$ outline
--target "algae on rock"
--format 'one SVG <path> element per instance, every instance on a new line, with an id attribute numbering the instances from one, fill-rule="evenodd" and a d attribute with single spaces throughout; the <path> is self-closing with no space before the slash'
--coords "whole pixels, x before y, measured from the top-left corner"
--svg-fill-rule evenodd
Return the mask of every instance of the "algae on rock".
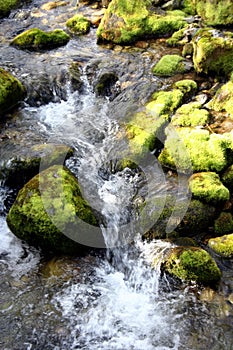
<path id="1" fill-rule="evenodd" d="M 11 45 L 15 46 L 21 49 L 35 50 L 48 49 L 52 49 L 67 44 L 70 38 L 68 34 L 62 30 L 60 29 L 56 29 L 52 31 L 48 32 L 43 31 L 37 28 L 31 28 L 18 35 L 12 40 Z"/>
<path id="2" fill-rule="evenodd" d="M 212 238 L 208 241 L 208 246 L 216 253 L 225 258 L 232 258 L 233 256 L 233 233 L 226 235 L 220 237 Z"/>
<path id="3" fill-rule="evenodd" d="M 208 252 L 198 247 L 176 247 L 172 248 L 165 260 L 163 267 L 167 272 L 173 276 L 178 278 L 184 281 L 193 281 L 204 285 L 208 285 L 213 286 L 218 283 L 221 277 L 221 273 L 216 263 L 213 259 Z"/>
<path id="4" fill-rule="evenodd" d="M 171 76 L 178 73 L 184 73 L 186 70 L 184 62 L 184 58 L 178 55 L 164 55 L 160 60 L 152 69 L 153 74 L 155 75 L 164 77 Z"/>
<path id="5" fill-rule="evenodd" d="M 81 236 L 86 234 L 85 230 L 79 229 L 83 227 L 80 222 L 90 226 L 88 234 L 95 234 L 93 226 L 98 226 L 97 220 L 90 205 L 82 197 L 80 186 L 72 173 L 65 167 L 58 165 L 54 165 L 34 177 L 19 191 L 18 195 L 7 216 L 7 222 L 12 232 L 21 239 L 26 241 L 30 244 L 41 247 L 45 251 L 52 251 L 65 254 L 75 254 L 84 251 L 85 247 L 82 244 L 86 238 Z M 95 241 L 95 236 L 92 240 Z"/>
<path id="6" fill-rule="evenodd" d="M 89 32 L 90 28 L 90 22 L 88 19 L 81 15 L 74 15 L 73 17 L 67 20 L 66 25 L 69 29 L 72 32 L 76 34 L 85 34 Z"/>
<path id="7" fill-rule="evenodd" d="M 6 111 L 12 108 L 13 107 L 20 101 L 24 98 L 26 91 L 22 84 L 18 79 L 13 76 L 8 72 L 1 68 L 0 69 L 0 115 L 1 115 Z"/>

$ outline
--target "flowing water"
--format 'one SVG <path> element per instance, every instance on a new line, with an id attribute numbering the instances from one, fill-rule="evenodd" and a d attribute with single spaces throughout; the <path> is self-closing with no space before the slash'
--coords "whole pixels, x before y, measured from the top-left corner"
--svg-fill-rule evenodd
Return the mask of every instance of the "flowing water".
<path id="1" fill-rule="evenodd" d="M 29 100 L 7 123 L 12 135 L 20 135 L 20 142 L 16 136 L 13 146 L 10 137 L 6 140 L 3 157 L 7 159 L 13 151 L 39 142 L 64 143 L 70 145 L 75 149 L 75 155 L 65 163 L 78 178 L 84 195 L 95 209 L 101 213 L 105 222 L 101 232 L 106 248 L 94 250 L 84 257 L 71 258 L 65 257 L 44 257 L 41 252 L 16 238 L 8 229 L 5 218 L 6 212 L 5 204 L 12 195 L 11 190 L 2 183 L 0 189 L 1 206 L 0 227 L 1 242 L 0 251 L 0 327 L 1 331 L 0 348 L 6 350 L 53 350 L 79 349 L 88 350 L 204 350 L 233 350 L 232 328 L 233 320 L 233 291 L 232 268 L 230 263 L 222 262 L 223 278 L 217 292 L 192 285 L 179 284 L 160 272 L 159 260 L 172 244 L 158 240 L 150 243 L 142 242 L 140 229 L 147 230 L 153 222 L 139 228 L 137 218 L 137 205 L 145 198 L 165 198 L 169 191 L 178 191 L 167 184 L 166 177 L 153 155 L 147 154 L 147 162 L 142 164 L 135 170 L 119 168 L 119 159 L 130 156 L 121 121 L 135 105 L 137 98 L 132 100 L 130 92 L 114 101 L 106 97 L 96 96 L 90 83 L 89 70 L 94 59 L 104 59 L 107 49 L 97 47 L 93 42 L 93 33 L 81 44 L 79 54 L 82 59 L 82 89 L 74 92 L 68 80 L 62 87 L 63 96 L 53 89 L 54 98 L 49 103 L 36 106 Z M 135 94 L 140 90 L 142 94 L 141 104 L 151 90 L 149 77 L 137 85 L 135 81 L 150 63 L 138 52 L 123 53 L 122 58 L 108 50 L 113 70 L 121 61 L 122 67 L 121 75 L 126 75 Z M 77 54 L 77 42 L 73 39 L 67 48 L 57 49 L 53 54 L 55 70 L 70 63 Z M 33 64 L 39 60 L 34 72 L 46 67 L 47 54 L 33 55 Z M 20 74 L 27 79 L 32 62 L 27 62 L 28 53 L 20 53 L 25 61 Z M 12 58 L 11 65 L 16 69 L 15 51 L 11 47 Z M 132 59 L 141 64 L 130 73 Z M 152 269 L 150 263 L 156 257 L 157 267 Z M 34 13 L 42 2 L 34 1 Z M 92 246 L 100 248 L 95 241 Z M 67 51 L 66 58 L 62 56 Z M 154 87 L 159 83 L 154 81 Z M 91 42 L 92 50 L 88 46 Z"/>

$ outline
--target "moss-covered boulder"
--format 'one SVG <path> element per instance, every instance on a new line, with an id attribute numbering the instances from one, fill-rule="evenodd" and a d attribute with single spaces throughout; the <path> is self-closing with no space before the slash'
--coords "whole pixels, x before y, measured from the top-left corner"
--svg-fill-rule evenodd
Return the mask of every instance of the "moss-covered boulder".
<path id="1" fill-rule="evenodd" d="M 213 29 L 204 28 L 206 29 L 200 29 L 195 35 L 192 40 L 193 46 L 193 56 L 194 68 L 198 73 L 213 74 L 220 76 L 228 76 L 233 70 L 233 33 L 229 32 L 224 32 Z"/>
<path id="2" fill-rule="evenodd" d="M 186 104 L 185 104 L 178 108 L 174 116 L 173 116 L 171 121 L 173 125 L 178 126 L 188 127 L 191 126 L 193 127 L 198 126 L 204 126 L 209 122 L 210 116 L 209 112 L 205 109 L 200 107 L 202 107 L 201 103 L 197 102 L 191 102 Z"/>
<path id="3" fill-rule="evenodd" d="M 208 130 L 203 130 L 181 127 L 183 128 L 176 128 L 176 134 L 169 132 L 167 132 L 167 137 L 165 141 L 165 146 L 158 158 L 161 164 L 169 168 L 174 169 L 178 166 L 180 171 L 186 172 L 186 169 L 190 169 L 190 162 L 194 172 L 203 171 L 213 171 L 220 172 L 226 168 L 231 159 L 232 145 L 233 144 L 229 136 L 217 134 L 210 134 Z M 184 151 L 188 152 L 188 156 L 184 158 Z"/>
<path id="4" fill-rule="evenodd" d="M 184 73 L 186 70 L 185 61 L 184 63 L 184 58 L 178 55 L 164 55 L 155 66 L 153 66 L 152 70 L 153 74 L 159 76 L 164 77 L 171 76 L 178 73 Z"/>
<path id="5" fill-rule="evenodd" d="M 233 119 L 233 102 L 232 104 L 233 98 L 233 81 L 228 81 L 227 83 L 223 85 L 219 88 L 214 96 L 208 103 L 206 106 L 210 109 L 211 109 L 218 112 L 227 112 L 228 116 Z"/>
<path id="6" fill-rule="evenodd" d="M 75 254 L 86 249 L 77 242 L 83 242 L 86 238 L 81 236 L 85 234 L 85 230 L 80 229 L 82 226 L 79 221 L 91 227 L 90 232 L 94 234 L 93 226 L 97 226 L 97 220 L 89 204 L 82 197 L 80 187 L 76 179 L 68 169 L 59 165 L 55 165 L 38 174 L 32 179 L 19 191 L 18 195 L 7 216 L 7 222 L 10 229 L 16 236 L 32 245 L 39 246 L 45 251 L 52 251 L 67 254 Z M 74 240 L 67 237 L 77 237 Z"/>
<path id="7" fill-rule="evenodd" d="M 221 277 L 221 273 L 216 263 L 213 259 L 209 254 L 209 253 L 202 249 L 197 247 L 176 247 L 171 249 L 168 255 L 165 259 L 163 266 L 164 270 L 173 276 L 180 279 L 184 281 L 193 281 L 204 285 L 208 285 L 212 286 L 218 283 Z"/>
<path id="8" fill-rule="evenodd" d="M 0 69 L 0 115 L 1 115 L 6 111 L 12 108 L 13 107 L 20 101 L 24 98 L 26 91 L 22 84 L 18 79 L 13 76 L 8 72 L 1 68 Z"/>
<path id="9" fill-rule="evenodd" d="M 29 149 L 22 150 L 19 154 L 15 154 L 11 159 L 1 160 L 0 175 L 0 179 L 3 179 L 5 184 L 10 187 L 16 188 L 20 188 L 24 186 L 31 178 L 38 174 L 40 170 L 43 170 L 55 164 L 59 165 L 63 165 L 66 159 L 70 158 L 74 153 L 72 148 L 63 144 L 57 144 L 52 143 L 48 144 L 38 144 L 33 146 Z"/>
<path id="10" fill-rule="evenodd" d="M 232 17 L 233 9 L 233 4 L 232 0 L 196 0 L 192 2 L 195 4 L 195 8 L 196 12 L 202 19 L 205 24 L 213 26 L 221 26 L 219 25 L 225 26 L 233 24 L 233 15 Z"/>
<path id="11" fill-rule="evenodd" d="M 225 258 L 233 258 L 233 234 L 229 234 L 220 237 L 212 238 L 208 241 L 208 246 L 216 253 L 221 256 Z"/>
<path id="12" fill-rule="evenodd" d="M 66 25 L 71 32 L 79 35 L 88 33 L 90 29 L 91 24 L 89 20 L 83 16 L 81 15 L 74 15 L 73 17 L 67 20 Z"/>
<path id="13" fill-rule="evenodd" d="M 56 29 L 52 31 L 48 32 L 46 32 L 37 28 L 31 28 L 18 35 L 12 40 L 11 45 L 21 49 L 35 50 L 35 51 L 39 50 L 50 49 L 56 48 L 60 46 L 66 45 L 70 38 L 68 34 L 62 30 L 60 29 Z"/>
<path id="14" fill-rule="evenodd" d="M 0 18 L 4 17 L 8 15 L 9 15 L 10 11 L 17 6 L 20 2 L 20 0 L 0 0 Z"/>
<path id="15" fill-rule="evenodd" d="M 219 216 L 214 222 L 214 232 L 219 235 L 222 235 L 228 233 L 233 232 L 233 218 L 231 213 L 229 212 L 221 212 Z"/>
<path id="16" fill-rule="evenodd" d="M 229 200 L 230 196 L 229 190 L 224 186 L 220 180 L 219 175 L 213 172 L 203 172 L 201 173 L 196 173 L 192 175 L 189 181 L 189 188 L 192 193 L 193 197 L 201 200 L 208 203 L 217 204 L 221 203 L 225 201 Z"/>
<path id="17" fill-rule="evenodd" d="M 169 35 L 187 25 L 184 19 L 185 14 L 181 11 L 168 11 L 164 14 L 158 14 L 151 10 L 152 0 L 145 1 L 143 0 L 112 0 L 109 5 L 102 19 L 97 31 L 97 37 L 99 42 L 104 41 L 110 41 L 119 44 L 129 44 L 146 37 Z"/>

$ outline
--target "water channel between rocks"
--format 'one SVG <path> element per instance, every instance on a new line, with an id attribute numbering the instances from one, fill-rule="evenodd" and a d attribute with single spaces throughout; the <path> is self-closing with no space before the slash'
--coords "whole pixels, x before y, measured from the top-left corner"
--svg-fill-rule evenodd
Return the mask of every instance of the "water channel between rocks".
<path id="1" fill-rule="evenodd" d="M 140 197 L 140 190 L 149 190 L 143 188 L 141 175 L 128 169 L 116 172 L 111 169 L 115 158 L 120 158 L 125 146 L 121 128 L 121 121 L 132 110 L 141 106 L 151 93 L 161 86 L 161 82 L 146 74 L 151 64 L 151 58 L 159 54 L 159 48 L 153 48 L 146 53 L 139 50 L 117 53 L 96 45 L 94 29 L 86 39 L 73 39 L 66 47 L 47 53 L 36 54 L 19 51 L 7 46 L 4 41 L 1 45 L 1 66 L 11 69 L 28 84 L 33 81 L 37 84 L 39 77 L 50 77 L 52 96 L 50 103 L 33 106 L 30 100 L 2 126 L 6 134 L 2 158 L 7 160 L 12 153 L 42 142 L 55 142 L 68 144 L 75 149 L 75 155 L 66 164 L 79 178 L 85 195 L 95 208 L 103 213 L 108 229 L 103 229 L 106 245 L 114 249 L 90 252 L 87 256 L 77 258 L 55 257 L 46 262 L 41 252 L 20 241 L 12 235 L 6 225 L 4 205 L 1 205 L 0 230 L 1 239 L 0 254 L 0 327 L 1 331 L 0 348 L 6 350 L 61 350 L 72 349 L 95 350 L 200 350 L 233 350 L 232 329 L 233 313 L 224 296 L 232 292 L 233 282 L 228 270 L 223 268 L 223 281 L 216 295 L 212 290 L 173 283 L 164 276 L 159 269 L 151 269 L 149 262 L 153 253 L 158 259 L 171 244 L 163 241 L 144 243 L 132 226 L 128 225 L 132 201 Z M 122 82 L 130 87 L 123 96 L 119 95 L 113 102 L 110 98 L 96 96 L 90 83 L 90 73 L 94 66 L 106 72 L 106 67 L 116 73 Z M 72 91 L 69 80 L 62 84 L 59 77 L 73 61 L 81 63 L 82 71 L 82 90 Z M 22 11 L 23 22 L 11 18 L 3 22 L 3 30 L 7 32 L 9 38 L 27 23 L 38 25 L 39 16 L 29 17 Z M 154 160 L 154 176 L 150 190 L 155 195 L 164 195 L 168 189 L 164 187 L 164 174 Z M 0 202 L 4 203 L 10 194 L 2 182 L 0 189 Z M 34 1 L 34 14 L 43 1 Z M 63 18 L 65 11 L 62 7 L 57 14 Z M 124 244 L 116 248 L 116 242 L 122 240 Z M 54 25 L 55 19 L 51 18 L 50 27 Z M 129 241 L 135 244 L 125 244 Z"/>

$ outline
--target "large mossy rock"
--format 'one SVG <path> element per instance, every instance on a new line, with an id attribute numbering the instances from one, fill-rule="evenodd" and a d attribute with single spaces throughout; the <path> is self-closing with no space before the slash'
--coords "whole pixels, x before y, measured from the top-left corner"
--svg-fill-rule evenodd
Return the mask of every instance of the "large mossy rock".
<path id="1" fill-rule="evenodd" d="M 220 180 L 219 175 L 213 172 L 203 172 L 201 173 L 196 173 L 192 175 L 189 181 L 189 186 L 192 193 L 193 197 L 208 203 L 217 204 L 222 203 L 230 199 L 230 193 L 228 189 L 224 186 Z"/>
<path id="2" fill-rule="evenodd" d="M 184 104 L 179 108 L 177 110 L 174 116 L 172 117 L 171 122 L 173 125 L 178 126 L 186 127 L 193 126 L 191 127 L 200 126 L 205 126 L 208 122 L 210 118 L 210 115 L 208 111 L 202 107 L 201 103 L 197 102 L 189 102 L 191 103 Z"/>
<path id="3" fill-rule="evenodd" d="M 20 101 L 24 98 L 26 90 L 25 89 L 20 81 L 8 72 L 1 68 L 0 69 L 0 115 L 1 115 L 6 111 L 12 108 L 13 107 Z"/>
<path id="4" fill-rule="evenodd" d="M 20 0 L 0 0 L 0 18 L 4 17 L 8 15 L 9 15 L 10 11 L 14 8 L 19 4 Z"/>
<path id="5" fill-rule="evenodd" d="M 185 172 L 190 169 L 190 161 L 193 172 L 206 171 L 211 171 L 220 172 L 226 168 L 231 160 L 232 148 L 232 142 L 229 135 L 211 134 L 206 130 L 202 130 L 183 127 L 185 128 L 176 128 L 175 133 L 176 137 L 171 133 L 167 132 L 167 137 L 165 142 L 165 146 L 158 158 L 161 164 L 169 168 L 174 169 L 178 166 L 180 171 Z M 188 156 L 184 158 L 184 151 L 187 151 Z"/>
<path id="6" fill-rule="evenodd" d="M 165 14 L 161 15 L 155 13 L 150 10 L 152 2 L 151 0 L 146 1 L 142 0 L 112 0 L 109 5 L 102 19 L 97 31 L 97 37 L 99 41 L 110 41 L 119 44 L 130 44 L 142 38 L 155 36 L 157 37 L 171 34 L 176 31 L 187 25 L 184 19 L 185 14 L 181 11 L 169 11 Z"/>
<path id="7" fill-rule="evenodd" d="M 233 9 L 233 4 L 232 0 L 192 0 L 195 5 L 196 13 L 201 17 L 205 24 L 213 26 L 218 26 L 220 25 L 225 26 L 233 24 L 233 15 L 232 17 Z"/>
<path id="8" fill-rule="evenodd" d="M 233 70 L 233 34 L 230 32 L 221 32 L 214 29 L 206 28 L 204 29 L 200 29 L 195 35 L 192 40 L 193 46 L 193 58 L 194 66 L 195 70 L 199 73 L 211 74 L 215 74 L 221 77 L 224 76 L 228 76 Z"/>
<path id="9" fill-rule="evenodd" d="M 233 119 L 233 102 L 232 104 L 233 98 L 233 81 L 230 80 L 219 88 L 213 98 L 208 102 L 207 107 L 215 111 L 220 112 L 227 112 L 228 116 Z"/>
<path id="10" fill-rule="evenodd" d="M 60 29 L 56 29 L 52 31 L 48 32 L 43 31 L 37 28 L 33 28 L 28 30 L 27 30 L 17 36 L 12 40 L 11 44 L 21 49 L 35 50 L 52 49 L 61 46 L 65 45 L 69 41 L 70 37 L 67 33 Z"/>
<path id="11" fill-rule="evenodd" d="M 21 239 L 26 241 L 30 244 L 41 247 L 44 251 L 52 251 L 67 254 L 75 254 L 86 249 L 77 242 L 83 242 L 82 235 L 86 233 L 81 230 L 78 220 L 91 227 L 98 225 L 97 220 L 89 204 L 82 197 L 80 187 L 76 179 L 68 169 L 59 165 L 54 165 L 33 178 L 19 191 L 18 195 L 7 216 L 7 222 L 9 227 L 14 234 Z M 67 237 L 78 237 L 75 241 Z"/>
<path id="12" fill-rule="evenodd" d="M 233 234 L 227 234 L 229 235 L 220 236 L 222 237 L 211 238 L 208 242 L 209 247 L 216 253 L 225 258 L 233 258 Z"/>
<path id="13" fill-rule="evenodd" d="M 208 285 L 212 286 L 218 283 L 221 277 L 221 273 L 216 263 L 210 255 L 204 250 L 198 247 L 174 247 L 169 253 L 164 262 L 163 266 L 164 270 L 173 276 L 178 278 L 184 281 L 193 281 L 204 285 Z"/>

